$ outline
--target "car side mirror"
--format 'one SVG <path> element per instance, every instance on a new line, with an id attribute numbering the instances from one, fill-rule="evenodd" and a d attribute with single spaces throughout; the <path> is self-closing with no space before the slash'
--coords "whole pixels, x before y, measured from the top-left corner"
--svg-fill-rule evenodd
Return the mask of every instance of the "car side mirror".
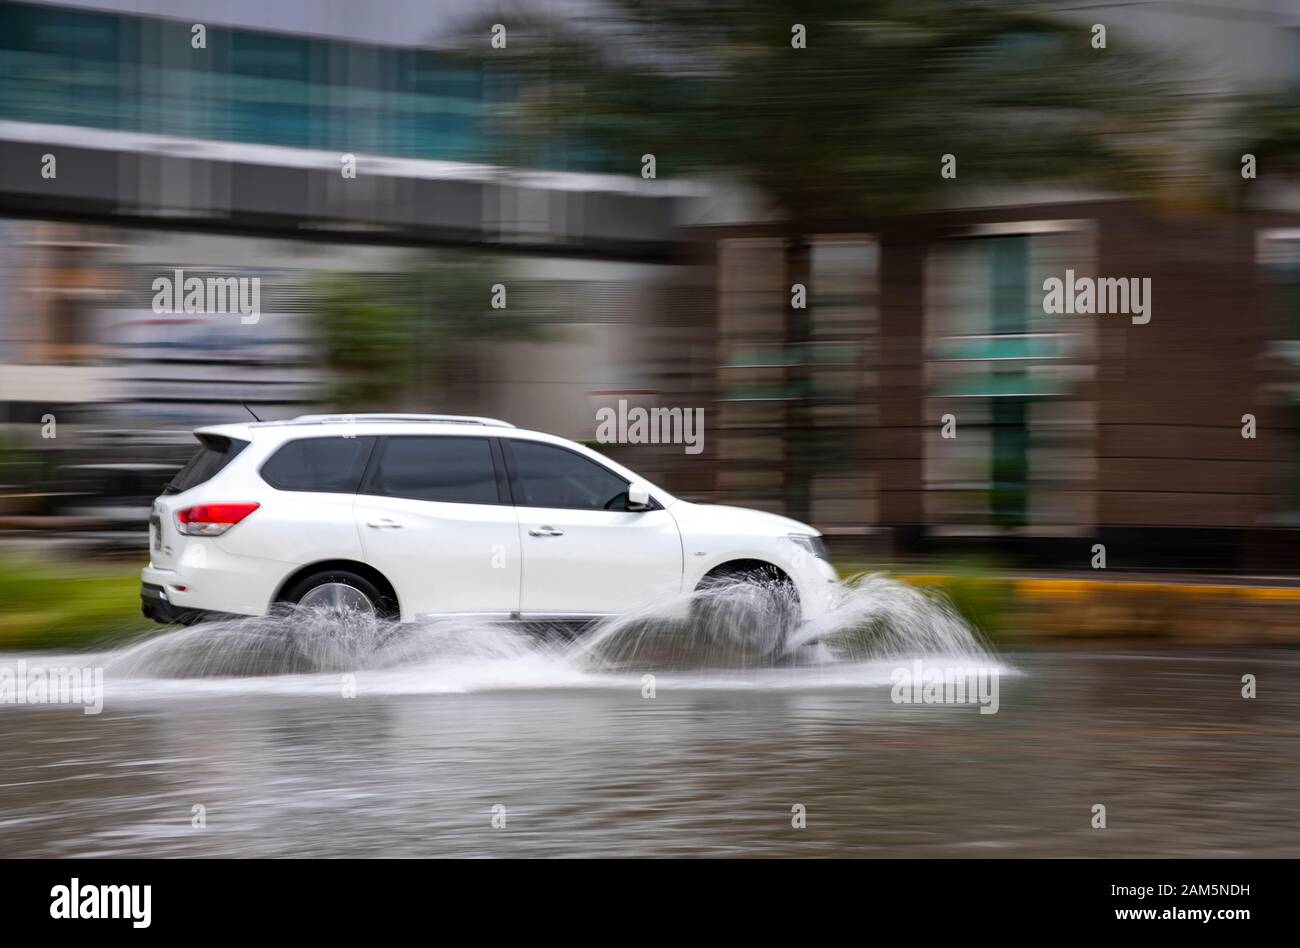
<path id="1" fill-rule="evenodd" d="M 643 511 L 650 508 L 650 497 L 648 489 L 644 484 L 638 483 L 629 484 L 627 492 L 627 509 L 634 511 Z"/>

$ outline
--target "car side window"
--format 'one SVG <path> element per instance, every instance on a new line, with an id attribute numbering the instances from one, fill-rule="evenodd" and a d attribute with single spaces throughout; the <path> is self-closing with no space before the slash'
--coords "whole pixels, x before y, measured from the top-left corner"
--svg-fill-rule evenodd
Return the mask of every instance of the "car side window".
<path id="1" fill-rule="evenodd" d="M 591 460 L 559 446 L 511 438 L 510 445 L 514 459 L 516 492 L 515 501 L 519 506 L 599 510 L 626 510 L 628 481 Z"/>
<path id="2" fill-rule="evenodd" d="M 435 502 L 478 504 L 500 504 L 490 441 L 486 438 L 449 436 L 388 436 L 380 447 L 379 456 L 363 493 Z"/>
<path id="3" fill-rule="evenodd" d="M 273 453 L 260 469 L 262 479 L 278 490 L 356 494 L 374 439 L 370 437 L 347 438 L 336 436 L 297 439 L 285 443 Z"/>

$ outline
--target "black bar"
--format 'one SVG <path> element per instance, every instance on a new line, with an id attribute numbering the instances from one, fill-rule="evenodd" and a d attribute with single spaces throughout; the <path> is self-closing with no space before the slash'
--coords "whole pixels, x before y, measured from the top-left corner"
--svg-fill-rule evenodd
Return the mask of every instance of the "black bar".
<path id="1" fill-rule="evenodd" d="M 896 930 L 916 940 L 998 939 L 1028 932 L 1128 931 L 1139 937 L 1209 931 L 1224 941 L 1260 922 L 1276 928 L 1289 919 L 1295 862 L 1281 860 L 975 860 L 661 861 L 562 862 L 397 860 L 356 861 L 250 860 L 13 860 L 0 863 L 6 935 L 40 928 L 55 932 L 135 934 L 133 918 L 51 918 L 51 909 L 76 877 L 84 906 L 88 886 L 149 885 L 149 930 L 167 935 L 198 929 L 206 935 L 252 931 L 336 937 L 348 931 L 397 931 L 431 923 L 447 934 L 460 929 L 466 938 L 493 938 L 512 922 L 531 928 L 534 937 L 640 931 L 654 941 L 671 936 L 661 925 L 690 918 L 761 932 L 789 925 L 811 937 L 841 928 L 857 942 Z M 1165 912 L 1208 912 L 1211 918 L 1165 917 Z M 1119 917 L 1133 911 L 1154 913 L 1153 917 Z M 1244 911 L 1248 917 L 1219 917 L 1217 913 Z"/>

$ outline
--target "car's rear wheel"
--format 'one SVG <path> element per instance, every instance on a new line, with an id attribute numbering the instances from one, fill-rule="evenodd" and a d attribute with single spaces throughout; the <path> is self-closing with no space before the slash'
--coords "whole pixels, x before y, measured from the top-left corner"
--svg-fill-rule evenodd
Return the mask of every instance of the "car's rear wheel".
<path id="1" fill-rule="evenodd" d="M 371 615 L 383 618 L 395 618 L 395 602 L 369 578 L 344 570 L 328 570 L 304 577 L 285 590 L 282 599 L 306 608 L 319 609 L 330 613 Z"/>

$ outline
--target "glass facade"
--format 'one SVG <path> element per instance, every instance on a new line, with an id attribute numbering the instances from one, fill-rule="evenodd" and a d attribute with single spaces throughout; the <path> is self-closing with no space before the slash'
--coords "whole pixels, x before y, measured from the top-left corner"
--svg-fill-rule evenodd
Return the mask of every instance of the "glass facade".
<path id="1" fill-rule="evenodd" d="M 1094 480 L 1093 407 L 1087 386 L 1093 374 L 1095 321 L 1085 317 L 1073 320 L 1043 312 L 1044 278 L 1061 276 L 1071 265 L 1089 273 L 1093 252 L 1091 229 L 1078 222 L 1028 222 L 992 226 L 937 243 L 929 261 L 927 318 L 928 440 L 925 476 L 929 522 L 960 532 L 1038 529 L 1084 529 L 1096 519 L 1088 498 Z M 945 439 L 938 425 L 949 414 L 956 420 L 956 430 Z"/>
<path id="2" fill-rule="evenodd" d="M 206 48 L 194 49 L 189 22 L 0 2 L 0 119 L 346 152 L 479 162 L 500 157 L 489 135 L 488 112 L 508 84 L 451 55 L 427 50 L 357 44 L 305 36 L 213 28 L 206 30 Z"/>
<path id="3" fill-rule="evenodd" d="M 1283 498 L 1281 520 L 1288 524 L 1300 522 L 1300 230 L 1265 230 L 1259 235 L 1257 253 L 1260 265 L 1269 285 L 1277 321 L 1262 356 L 1261 363 L 1268 368 L 1269 387 L 1283 403 L 1282 414 L 1290 447 L 1286 454 L 1284 482 L 1279 488 Z"/>

